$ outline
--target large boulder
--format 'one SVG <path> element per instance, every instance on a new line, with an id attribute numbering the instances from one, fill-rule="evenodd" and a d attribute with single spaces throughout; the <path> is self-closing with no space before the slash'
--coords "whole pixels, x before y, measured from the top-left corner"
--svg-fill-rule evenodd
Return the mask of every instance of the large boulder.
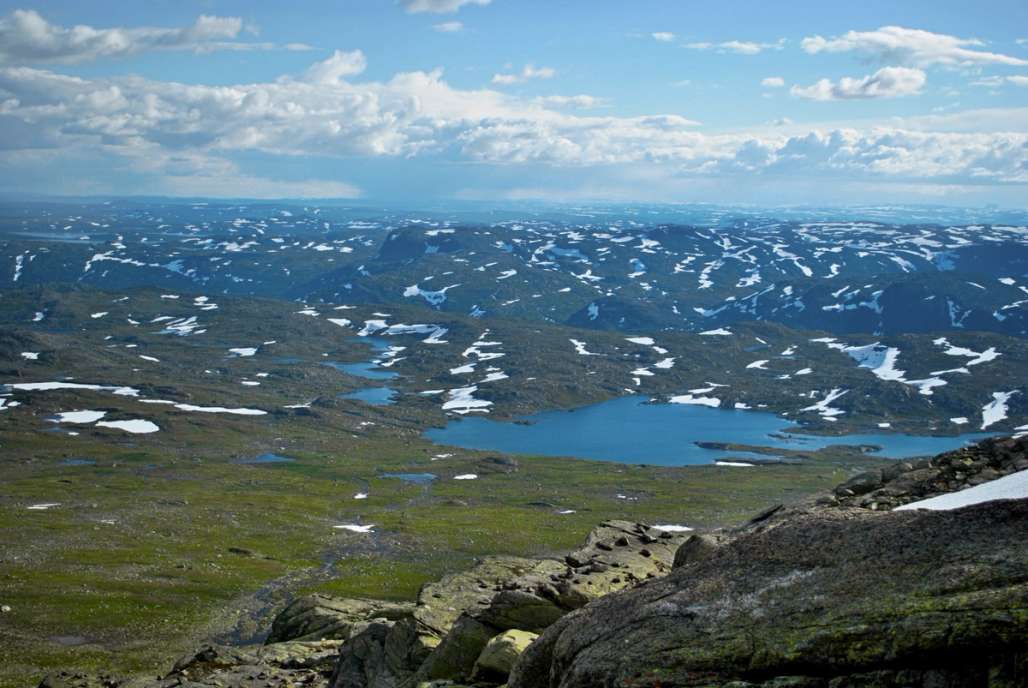
<path id="1" fill-rule="evenodd" d="M 276 643 L 262 647 L 258 653 L 259 660 L 266 664 L 285 669 L 308 669 L 330 674 L 334 669 L 342 642 L 338 640 L 321 640 L 319 641 L 292 641 Z"/>
<path id="2" fill-rule="evenodd" d="M 512 629 L 492 638 L 482 651 L 475 663 L 474 674 L 476 678 L 491 679 L 501 681 L 505 681 L 517 660 L 539 635 L 533 633 L 516 629 Z"/>
<path id="3" fill-rule="evenodd" d="M 419 681 L 428 681 L 444 679 L 463 679 L 472 676 L 476 661 L 491 640 L 498 632 L 496 628 L 464 614 L 457 621 L 453 627 L 423 664 L 419 667 L 416 677 Z"/>
<path id="4" fill-rule="evenodd" d="M 566 610 L 576 609 L 595 599 L 641 582 L 665 575 L 671 570 L 677 549 L 690 536 L 686 533 L 672 532 L 656 529 L 644 524 L 611 519 L 602 523 L 590 533 L 584 546 L 565 557 L 567 568 L 563 575 L 552 580 L 552 591 L 542 591 L 553 596 L 557 603 Z"/>
<path id="5" fill-rule="evenodd" d="M 564 566 L 556 560 L 509 557 L 489 557 L 472 569 L 448 575 L 437 582 L 426 584 L 419 593 L 413 616 L 426 631 L 434 633 L 440 638 L 448 632 L 459 617 L 466 612 L 473 612 L 487 607 L 498 592 L 519 587 L 518 581 L 528 580 L 539 581 L 564 570 Z"/>
<path id="6" fill-rule="evenodd" d="M 341 648 L 339 663 L 331 681 L 332 688 L 392 688 L 435 679 L 461 678 L 470 675 L 475 660 L 489 639 L 503 630 L 476 621 L 472 623 L 471 616 L 489 607 L 494 597 L 506 589 L 516 589 L 518 580 L 540 581 L 565 568 L 559 561 L 508 557 L 489 557 L 472 569 L 448 575 L 440 580 L 423 586 L 409 616 L 394 623 L 384 620 L 353 626 L 349 640 Z M 457 624 L 464 617 L 468 621 Z"/>
<path id="7" fill-rule="evenodd" d="M 879 511 L 851 507 L 782 509 L 668 575 L 595 602 L 562 618 L 529 647 L 511 673 L 510 688 L 583 688 L 597 686 L 807 686 L 825 688 L 852 686 L 1025 686 L 1028 659 L 1028 499 L 976 505 L 955 511 Z"/>
<path id="8" fill-rule="evenodd" d="M 729 543 L 733 539 L 729 533 L 708 533 L 706 534 L 696 534 L 689 537 L 676 551 L 673 562 L 673 568 L 678 568 L 713 556 L 720 548 Z"/>
<path id="9" fill-rule="evenodd" d="M 540 633 L 568 613 L 601 596 L 669 572 L 676 549 L 687 536 L 656 530 L 643 524 L 624 521 L 607 521 L 589 533 L 585 546 L 567 556 L 564 561 L 503 558 L 488 559 L 473 570 L 448 576 L 438 583 L 428 585 L 422 590 L 414 617 L 426 629 L 441 631 L 439 645 L 415 674 L 415 681 L 426 681 L 439 679 L 466 680 L 473 678 L 475 662 L 491 640 L 507 631 Z"/>
<path id="10" fill-rule="evenodd" d="M 422 633 L 413 619 L 408 618 L 397 622 L 376 620 L 355 628 L 352 637 L 341 646 L 338 662 L 329 683 L 332 688 L 398 688 L 413 684 L 413 673 L 425 662 L 439 641 L 432 636 Z"/>
<path id="11" fill-rule="evenodd" d="M 392 687 L 396 685 L 396 679 L 388 669 L 386 657 L 386 643 L 388 635 L 395 624 L 384 621 L 361 624 L 342 648 L 330 683 L 332 687 L 363 686 L 367 688 Z"/>
<path id="12" fill-rule="evenodd" d="M 295 600 L 276 616 L 266 642 L 270 644 L 297 640 L 348 639 L 354 625 L 375 618 L 395 620 L 410 616 L 414 609 L 414 604 L 380 601 L 376 600 L 335 598 L 320 594 L 311 594 Z"/>

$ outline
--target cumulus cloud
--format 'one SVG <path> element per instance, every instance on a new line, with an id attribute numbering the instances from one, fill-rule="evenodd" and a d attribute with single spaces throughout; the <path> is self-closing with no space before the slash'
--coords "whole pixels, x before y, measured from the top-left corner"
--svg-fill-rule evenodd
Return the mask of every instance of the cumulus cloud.
<path id="1" fill-rule="evenodd" d="M 36 11 L 19 9 L 0 19 L 0 62 L 15 63 L 79 63 L 107 57 L 122 57 L 149 51 L 182 51 L 205 52 L 221 50 L 266 50 L 278 48 L 275 44 L 267 43 L 244 42 L 235 40 L 243 30 L 243 20 L 237 17 L 199 16 L 193 24 L 180 28 L 134 27 L 95 28 L 85 25 L 66 27 L 50 23 Z M 310 48 L 302 44 L 291 44 L 285 49 L 300 50 Z"/>
<path id="2" fill-rule="evenodd" d="M 524 66 L 520 73 L 504 74 L 494 74 L 491 80 L 493 84 L 502 85 L 509 85 L 524 82 L 533 79 L 548 79 L 555 76 L 556 72 L 553 68 L 545 67 L 536 68 L 530 64 Z"/>
<path id="3" fill-rule="evenodd" d="M 843 77 L 837 83 L 826 78 L 806 87 L 794 86 L 789 90 L 792 95 L 805 99 L 823 101 L 878 98 L 891 98 L 919 94 L 926 81 L 926 74 L 918 69 L 902 67 L 884 67 L 873 74 L 859 78 Z"/>
<path id="4" fill-rule="evenodd" d="M 785 83 L 784 79 L 781 77 L 768 77 L 761 80 L 761 85 L 768 88 L 779 88 L 784 87 Z"/>
<path id="5" fill-rule="evenodd" d="M 885 128 L 805 130 L 794 123 L 752 131 L 706 133 L 696 121 L 670 114 L 632 117 L 586 116 L 564 108 L 591 105 L 590 97 L 568 96 L 522 99 L 491 89 L 465 90 L 450 86 L 439 71 L 398 73 L 386 81 L 357 81 L 365 66 L 363 53 L 339 51 L 297 76 L 285 76 L 270 82 L 212 86 L 158 81 L 137 77 L 82 78 L 24 66 L 0 68 L 0 159 L 6 170 L 15 170 L 26 155 L 50 156 L 56 166 L 69 155 L 122 161 L 143 176 L 159 177 L 165 189 L 173 186 L 183 194 L 215 189 L 239 196 L 230 187 L 278 188 L 237 168 L 229 160 L 250 152 L 286 157 L 442 157 L 491 165 L 527 165 L 584 169 L 641 166 L 666 177 L 699 179 L 758 175 L 786 179 L 801 175 L 819 179 L 988 184 L 1028 183 L 1028 118 L 1021 109 L 994 118 L 995 131 L 969 130 L 989 117 L 951 114 Z M 359 190 L 313 179 L 280 187 L 278 195 L 353 195 Z M 875 87 L 858 78 L 856 87 L 830 83 L 830 89 L 869 91 L 886 89 L 880 78 Z"/>
<path id="6" fill-rule="evenodd" d="M 773 43 L 763 43 L 748 41 L 732 40 L 718 43 L 706 42 L 698 42 L 687 44 L 686 47 L 695 50 L 714 50 L 721 53 L 732 53 L 744 55 L 755 55 L 767 50 L 783 50 L 787 40 L 783 38 Z"/>
<path id="7" fill-rule="evenodd" d="M 804 38 L 800 45 L 808 54 L 822 53 L 857 52 L 880 62 L 921 67 L 936 65 L 959 66 L 1001 65 L 1020 66 L 1028 65 L 1028 60 L 1002 54 L 977 49 L 985 44 L 980 40 L 959 38 L 954 36 L 895 26 L 885 26 L 873 31 L 850 31 L 843 35 L 827 39 L 819 35 Z"/>
<path id="8" fill-rule="evenodd" d="M 671 42 L 675 40 L 675 34 L 670 32 L 655 32 L 651 34 L 651 35 L 654 40 L 661 42 Z"/>
<path id="9" fill-rule="evenodd" d="M 466 5 L 472 5 L 485 6 L 490 4 L 491 0 L 401 0 L 407 12 L 414 13 L 420 13 L 424 12 L 435 13 L 451 13 L 456 12 L 462 7 Z"/>
<path id="10" fill-rule="evenodd" d="M 461 32 L 464 28 L 463 22 L 457 21 L 449 21 L 447 22 L 438 23 L 433 25 L 433 29 L 438 32 L 445 33 L 454 33 Z"/>

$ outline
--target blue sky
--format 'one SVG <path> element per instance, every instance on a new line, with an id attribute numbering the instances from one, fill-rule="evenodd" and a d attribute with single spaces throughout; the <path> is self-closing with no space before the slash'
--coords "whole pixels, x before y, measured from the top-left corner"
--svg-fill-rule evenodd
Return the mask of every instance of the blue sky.
<path id="1" fill-rule="evenodd" d="M 395 201 L 496 200 L 685 201 L 836 204 L 878 202 L 1028 205 L 1028 4 L 1022 2 L 875 2 L 856 3 L 638 0 L 632 3 L 522 0 L 362 0 L 310 2 L 95 2 L 0 3 L 0 191 L 56 194 L 145 194 L 253 197 L 342 197 Z"/>

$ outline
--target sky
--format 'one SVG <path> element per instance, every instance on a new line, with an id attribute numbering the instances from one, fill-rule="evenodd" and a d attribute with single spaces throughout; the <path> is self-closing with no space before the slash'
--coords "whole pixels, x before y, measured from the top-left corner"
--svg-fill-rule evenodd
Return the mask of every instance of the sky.
<path id="1" fill-rule="evenodd" d="M 426 201 L 685 202 L 823 205 L 921 203 L 1028 208 L 1028 4 L 1024 0 L 809 2 L 661 0 L 406 0 L 196 0 L 0 2 L 0 192 L 58 195 L 148 195 L 253 198 L 334 198 L 413 203 Z"/>

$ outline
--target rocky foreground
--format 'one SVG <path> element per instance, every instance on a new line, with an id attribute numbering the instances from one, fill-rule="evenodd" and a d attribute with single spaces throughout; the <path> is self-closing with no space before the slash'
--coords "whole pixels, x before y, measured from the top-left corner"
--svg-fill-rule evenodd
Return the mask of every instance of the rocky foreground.
<path id="1" fill-rule="evenodd" d="M 787 688 L 1028 686 L 1028 499 L 987 502 L 951 511 L 892 511 L 897 506 L 959 490 L 1028 469 L 1028 440 L 993 440 L 928 460 L 900 463 L 856 477 L 809 504 L 768 510 L 740 528 L 689 536 L 626 522 L 606 522 L 593 531 L 584 547 L 561 560 L 497 558 L 424 587 L 416 602 L 408 604 L 311 596 L 296 600 L 276 618 L 265 646 L 250 648 L 207 648 L 179 661 L 166 677 L 118 681 L 104 677 L 54 674 L 40 685 L 51 688 L 165 688 L 173 686 L 310 686 L 338 688 L 397 688 L 507 685 L 511 688 L 661 687 L 696 686 Z"/>

